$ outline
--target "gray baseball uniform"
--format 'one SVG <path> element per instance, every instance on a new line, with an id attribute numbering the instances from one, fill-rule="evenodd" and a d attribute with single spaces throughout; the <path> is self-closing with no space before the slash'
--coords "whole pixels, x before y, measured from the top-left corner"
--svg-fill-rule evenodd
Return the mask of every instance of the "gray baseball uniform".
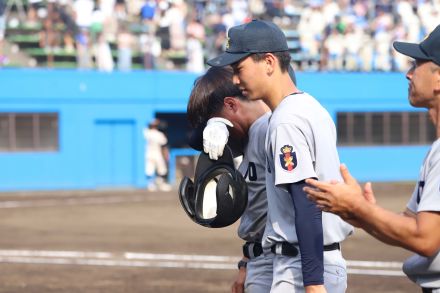
<path id="1" fill-rule="evenodd" d="M 267 249 L 280 242 L 298 243 L 295 227 L 295 214 L 292 200 L 289 193 L 285 188 L 286 184 L 298 182 L 308 178 L 315 177 L 326 182 L 332 179 L 342 180 L 339 171 L 340 164 L 336 146 L 336 133 L 335 126 L 328 112 L 311 96 L 305 93 L 301 93 L 288 96 L 283 99 L 273 113 L 270 121 L 265 143 L 267 156 L 266 181 L 268 204 L 268 219 L 263 240 L 263 247 Z M 276 254 L 274 261 L 274 278 L 271 292 L 304 292 L 300 256 L 290 257 Z M 342 256 L 340 250 L 324 251 L 324 283 L 328 292 L 345 292 L 347 282 L 345 261 Z M 342 241 L 353 232 L 353 227 L 334 214 L 324 213 L 322 217 L 324 238 L 324 246 Z"/>
<path id="2" fill-rule="evenodd" d="M 248 242 L 256 242 L 261 243 L 266 223 L 267 205 L 265 171 L 266 167 L 265 163 L 266 157 L 264 147 L 265 137 L 270 113 L 267 113 L 255 121 L 251 126 L 248 132 L 249 139 L 246 147 L 244 151 L 243 159 L 238 169 L 245 178 L 248 188 L 248 205 L 242 216 L 238 231 L 239 237 Z M 273 255 L 269 254 L 265 255 L 263 254 L 255 258 L 252 258 L 248 261 L 245 287 L 246 292 L 257 293 L 269 293 L 272 282 L 272 271 Z"/>
<path id="3" fill-rule="evenodd" d="M 408 209 L 415 213 L 425 211 L 440 211 L 440 183 L 439 179 L 440 169 L 440 139 L 437 139 L 433 144 L 421 168 L 417 185 L 407 205 Z M 440 292 L 440 250 L 434 257 L 424 257 L 416 254 L 406 260 L 403 266 L 403 270 L 411 280 L 423 287 L 432 288 L 438 288 L 432 292 Z"/>

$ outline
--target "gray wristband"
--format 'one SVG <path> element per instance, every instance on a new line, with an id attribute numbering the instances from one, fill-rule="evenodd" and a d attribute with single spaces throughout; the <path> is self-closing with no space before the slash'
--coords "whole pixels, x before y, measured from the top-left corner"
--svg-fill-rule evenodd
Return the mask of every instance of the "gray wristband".
<path id="1" fill-rule="evenodd" d="M 242 267 L 247 268 L 247 260 L 243 260 L 243 259 L 239 261 L 238 264 L 238 269 L 241 269 Z"/>

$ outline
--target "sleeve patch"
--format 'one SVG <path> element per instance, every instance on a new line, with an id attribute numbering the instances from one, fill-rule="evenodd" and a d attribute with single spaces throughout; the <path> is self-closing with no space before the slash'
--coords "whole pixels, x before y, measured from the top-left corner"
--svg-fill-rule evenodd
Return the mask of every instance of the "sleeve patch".
<path id="1" fill-rule="evenodd" d="M 296 152 L 293 151 L 293 147 L 290 145 L 285 145 L 280 149 L 281 153 L 280 155 L 279 153 L 280 163 L 281 167 L 285 170 L 289 172 L 294 170 L 297 165 L 297 159 Z"/>

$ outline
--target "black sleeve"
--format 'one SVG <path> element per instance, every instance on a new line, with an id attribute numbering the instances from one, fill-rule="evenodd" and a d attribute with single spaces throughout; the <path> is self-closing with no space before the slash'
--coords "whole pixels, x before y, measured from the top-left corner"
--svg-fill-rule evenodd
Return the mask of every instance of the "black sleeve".
<path id="1" fill-rule="evenodd" d="M 307 198 L 306 193 L 302 190 L 306 185 L 305 181 L 300 181 L 300 182 L 289 184 L 288 189 L 293 201 L 295 212 L 295 226 L 300 250 L 303 276 L 304 286 L 311 285 L 320 285 L 324 283 L 323 246 L 322 211 L 317 208 L 315 203 Z"/>
<path id="2" fill-rule="evenodd" d="M 201 124 L 200 126 L 196 128 L 192 128 L 190 134 L 189 133 L 188 143 L 190 146 L 192 148 L 199 151 L 203 151 L 203 131 L 206 125 L 205 124 Z"/>

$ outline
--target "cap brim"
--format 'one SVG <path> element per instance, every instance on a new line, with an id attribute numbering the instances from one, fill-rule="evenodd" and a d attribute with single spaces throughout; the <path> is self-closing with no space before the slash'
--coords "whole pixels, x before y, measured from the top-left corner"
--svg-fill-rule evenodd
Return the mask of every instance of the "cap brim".
<path id="1" fill-rule="evenodd" d="M 402 54 L 410 57 L 415 59 L 424 60 L 430 60 L 431 58 L 424 53 L 421 49 L 419 45 L 419 44 L 403 42 L 394 42 L 392 46 L 396 49 L 395 50 Z"/>
<path id="2" fill-rule="evenodd" d="M 244 53 L 234 53 L 224 52 L 224 53 L 214 58 L 207 61 L 207 64 L 211 66 L 218 67 L 222 67 L 233 64 L 237 62 L 250 55 L 251 53 L 248 52 Z"/>

